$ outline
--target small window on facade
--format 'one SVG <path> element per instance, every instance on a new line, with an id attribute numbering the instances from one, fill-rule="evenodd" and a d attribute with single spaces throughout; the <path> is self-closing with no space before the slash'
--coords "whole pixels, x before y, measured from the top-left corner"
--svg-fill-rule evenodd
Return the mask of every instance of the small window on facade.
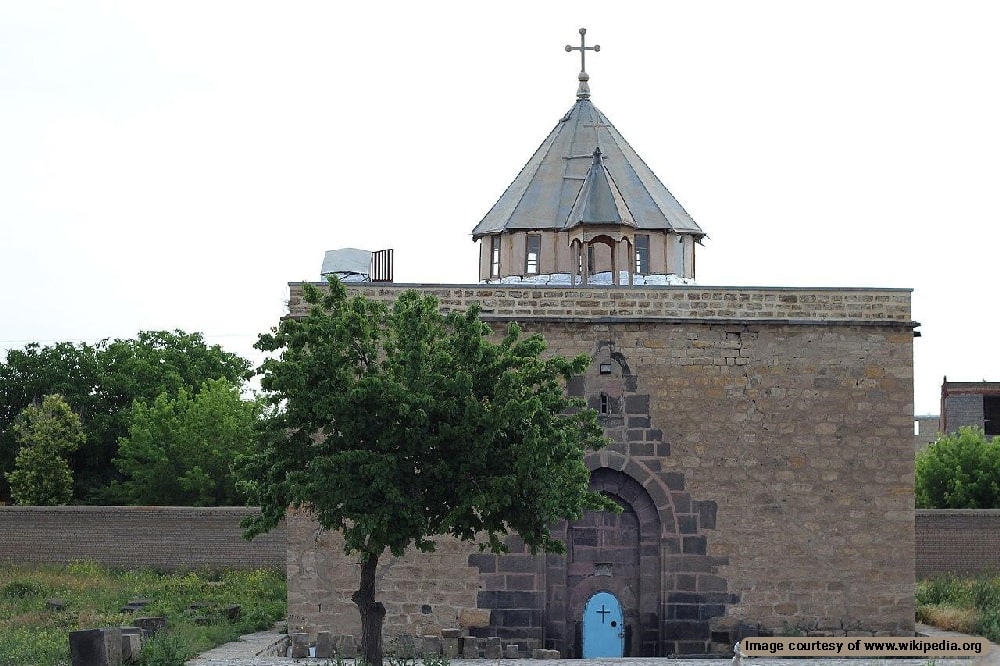
<path id="1" fill-rule="evenodd" d="M 538 274 L 539 270 L 539 263 L 540 245 L 541 237 L 537 234 L 530 234 L 527 236 L 526 249 L 526 261 L 525 274 Z"/>
<path id="2" fill-rule="evenodd" d="M 649 273 L 650 269 L 649 264 L 649 234 L 643 234 L 635 236 L 635 269 L 637 274 L 643 275 Z"/>
<path id="3" fill-rule="evenodd" d="M 610 414 L 610 401 L 609 397 L 606 393 L 602 392 L 600 394 L 600 414 Z"/>
<path id="4" fill-rule="evenodd" d="M 588 274 L 594 274 L 595 268 L 595 250 L 593 245 L 588 245 L 587 250 L 587 256 Z"/>
<path id="5" fill-rule="evenodd" d="M 491 236 L 491 262 L 490 277 L 499 277 L 500 271 L 500 240 L 499 236 Z"/>

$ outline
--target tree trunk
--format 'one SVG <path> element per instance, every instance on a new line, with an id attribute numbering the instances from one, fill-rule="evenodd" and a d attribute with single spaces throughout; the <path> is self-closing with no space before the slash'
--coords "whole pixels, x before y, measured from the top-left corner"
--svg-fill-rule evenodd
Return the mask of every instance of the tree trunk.
<path id="1" fill-rule="evenodd" d="M 386 611 L 383 603 L 375 601 L 375 588 L 376 570 L 379 557 L 377 554 L 365 553 L 362 557 L 361 566 L 361 577 L 359 589 L 352 594 L 352 601 L 359 607 L 362 629 L 360 644 L 360 653 L 367 666 L 383 666 L 382 659 L 382 628 Z"/>

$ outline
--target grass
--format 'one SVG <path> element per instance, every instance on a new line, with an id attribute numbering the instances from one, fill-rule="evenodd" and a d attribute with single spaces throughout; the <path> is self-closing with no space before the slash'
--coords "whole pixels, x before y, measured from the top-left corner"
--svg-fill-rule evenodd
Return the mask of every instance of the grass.
<path id="1" fill-rule="evenodd" d="M 917 584 L 916 601 L 916 620 L 944 629 L 982 636 L 994 642 L 1000 642 L 1000 577 L 960 578 L 948 576 L 921 581 Z"/>
<path id="2" fill-rule="evenodd" d="M 132 599 L 145 599 L 152 602 L 137 614 L 167 617 L 168 629 L 144 644 L 142 663 L 146 666 L 181 666 L 185 660 L 217 645 L 236 639 L 240 635 L 269 628 L 286 615 L 286 589 L 284 572 L 279 570 L 236 570 L 214 573 L 202 572 L 162 573 L 149 570 L 109 570 L 91 563 L 75 563 L 65 566 L 43 565 L 38 566 L 0 565 L 0 666 L 61 666 L 69 664 L 68 632 L 80 629 L 129 625 L 134 615 L 120 611 Z M 237 619 L 231 621 L 219 609 L 238 603 L 243 611 Z M 64 609 L 51 608 L 46 603 L 51 599 L 60 599 Z M 206 604 L 195 613 L 187 609 L 193 604 Z"/>

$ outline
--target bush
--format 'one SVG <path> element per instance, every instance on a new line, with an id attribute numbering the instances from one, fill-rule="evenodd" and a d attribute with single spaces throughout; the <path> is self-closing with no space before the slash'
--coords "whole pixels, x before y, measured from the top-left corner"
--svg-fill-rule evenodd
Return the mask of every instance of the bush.
<path id="1" fill-rule="evenodd" d="M 915 499 L 917 508 L 956 509 L 968 508 L 973 509 L 1000 508 L 1000 437 L 987 441 L 983 431 L 975 428 L 961 428 L 957 434 L 944 436 L 916 455 L 916 470 Z"/>

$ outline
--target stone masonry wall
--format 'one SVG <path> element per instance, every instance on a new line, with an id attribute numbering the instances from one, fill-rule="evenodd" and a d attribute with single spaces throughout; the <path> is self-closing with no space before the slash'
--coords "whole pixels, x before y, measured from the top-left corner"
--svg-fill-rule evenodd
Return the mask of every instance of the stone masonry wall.
<path id="1" fill-rule="evenodd" d="M 0 506 L 0 562 L 23 563 L 60 563 L 88 560 L 110 567 L 147 567 L 166 570 L 210 568 L 240 568 L 279 567 L 285 565 L 287 539 L 284 526 L 248 542 L 242 538 L 239 521 L 257 509 L 240 507 L 111 507 L 89 506 L 27 507 Z"/>
<path id="2" fill-rule="evenodd" d="M 492 560 L 469 550 L 465 568 L 459 565 L 461 545 L 451 552 L 450 578 L 470 582 L 470 567 L 480 581 L 475 608 L 491 613 L 488 627 L 465 626 L 470 634 L 538 642 L 575 656 L 579 639 L 579 616 L 587 596 L 597 589 L 612 590 L 623 603 L 629 654 L 651 656 L 711 651 L 741 626 L 837 631 L 912 632 L 914 571 L 912 331 L 907 290 L 738 289 L 689 287 L 568 289 L 434 286 L 420 289 L 438 296 L 444 307 L 464 307 L 477 300 L 497 331 L 515 317 L 527 331 L 543 333 L 553 353 L 591 356 L 592 368 L 567 388 L 598 408 L 613 445 L 588 457 L 593 486 L 617 499 L 636 518 L 612 524 L 595 517 L 561 528 L 575 546 L 566 558 L 528 556 L 517 552 Z M 316 563 L 312 579 L 300 574 L 289 561 L 289 610 L 310 626 L 326 619 L 305 604 L 356 589 L 356 575 L 347 587 L 336 562 Z M 457 618 L 472 610 L 470 587 L 447 602 Z M 350 287 L 376 298 L 391 299 L 405 286 Z M 291 315 L 302 314 L 301 288 L 292 284 Z M 419 555 L 412 576 L 434 565 Z M 410 619 L 420 603 L 420 594 L 408 598 Z M 616 534 L 614 544 L 600 546 L 601 535 Z M 602 362 L 612 367 L 610 374 L 597 371 Z"/>
<path id="3" fill-rule="evenodd" d="M 465 310 L 473 303 L 479 303 L 483 317 L 558 317 L 562 318 L 625 317 L 632 319 L 699 319 L 808 321 L 813 322 L 837 321 L 910 323 L 910 289 L 752 288 L 682 286 L 604 287 L 570 287 L 494 285 L 367 285 L 347 284 L 350 293 L 362 292 L 370 298 L 392 302 L 403 291 L 412 288 L 437 297 L 444 311 L 455 309 Z M 289 315 L 299 316 L 305 313 L 301 283 L 290 283 Z"/>

